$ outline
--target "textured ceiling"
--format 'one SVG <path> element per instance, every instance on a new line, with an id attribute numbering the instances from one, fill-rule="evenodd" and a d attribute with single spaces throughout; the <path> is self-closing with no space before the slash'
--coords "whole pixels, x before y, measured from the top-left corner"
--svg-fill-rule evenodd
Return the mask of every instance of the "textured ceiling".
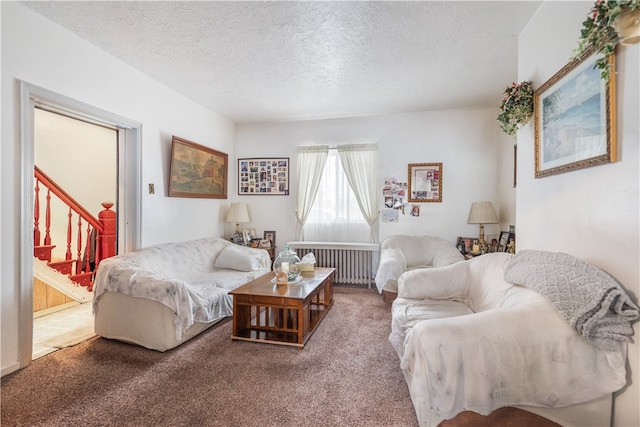
<path id="1" fill-rule="evenodd" d="M 481 1 L 361 2 L 69 2 L 28 2 L 24 4 L 97 46 L 199 103 L 236 122 L 301 120 L 361 116 L 465 107 L 498 106 L 504 88 L 517 77 L 517 37 L 542 2 L 512 1 L 485 2 Z"/>

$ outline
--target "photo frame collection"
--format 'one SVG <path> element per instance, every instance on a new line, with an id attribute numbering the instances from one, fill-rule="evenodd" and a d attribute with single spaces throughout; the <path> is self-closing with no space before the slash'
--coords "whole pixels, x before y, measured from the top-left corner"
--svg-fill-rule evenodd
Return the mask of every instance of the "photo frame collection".
<path id="1" fill-rule="evenodd" d="M 238 160 L 238 195 L 289 195 L 289 158 L 242 158 Z"/>
<path id="2" fill-rule="evenodd" d="M 170 160 L 169 197 L 207 198 L 227 199 L 228 154 L 204 146 L 173 135 Z"/>
<path id="3" fill-rule="evenodd" d="M 616 146 L 615 53 L 609 54 L 608 61 L 613 67 L 608 82 L 600 78 L 600 69 L 593 67 L 599 55 L 590 50 L 581 57 L 571 61 L 534 92 L 535 171 L 535 179 L 574 170 L 616 161 Z"/>

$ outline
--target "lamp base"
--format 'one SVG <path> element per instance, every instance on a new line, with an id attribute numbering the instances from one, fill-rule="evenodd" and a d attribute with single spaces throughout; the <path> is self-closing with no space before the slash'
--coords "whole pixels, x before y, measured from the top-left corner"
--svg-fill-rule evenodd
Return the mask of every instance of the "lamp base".
<path id="1" fill-rule="evenodd" d="M 484 224 L 480 224 L 479 227 L 479 240 L 478 240 L 480 252 L 482 254 L 489 252 L 489 246 L 486 242 L 485 239 L 484 228 Z"/>

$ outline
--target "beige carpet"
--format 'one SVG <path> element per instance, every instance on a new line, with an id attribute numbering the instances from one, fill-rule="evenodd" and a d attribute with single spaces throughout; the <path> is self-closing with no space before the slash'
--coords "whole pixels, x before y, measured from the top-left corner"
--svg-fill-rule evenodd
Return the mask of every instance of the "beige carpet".
<path id="1" fill-rule="evenodd" d="M 396 355 L 387 339 L 390 329 L 390 308 L 375 291 L 358 288 L 336 287 L 334 305 L 302 351 L 291 347 L 230 341 L 231 321 L 216 325 L 178 348 L 162 353 L 102 338 L 94 338 L 73 347 L 63 349 L 34 361 L 29 367 L 2 379 L 1 421 L 3 426 L 21 425 L 50 426 L 76 425 L 91 426 L 113 425 L 130 426 L 417 426 L 417 421 Z"/>

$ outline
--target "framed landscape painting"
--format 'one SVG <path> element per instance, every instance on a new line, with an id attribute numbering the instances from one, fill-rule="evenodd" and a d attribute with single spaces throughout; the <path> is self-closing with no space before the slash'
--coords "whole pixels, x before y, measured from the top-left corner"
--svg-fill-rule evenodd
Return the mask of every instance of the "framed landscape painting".
<path id="1" fill-rule="evenodd" d="M 535 177 L 538 178 L 605 163 L 616 161 L 615 68 L 615 58 L 613 53 L 608 58 L 613 68 L 608 82 L 600 78 L 600 69 L 593 67 L 598 56 L 588 52 L 583 56 L 569 63 L 534 92 L 535 168 Z"/>
<path id="2" fill-rule="evenodd" d="M 227 199 L 227 193 L 228 155 L 218 151 L 178 137 L 173 136 L 172 142 L 170 172 L 169 197 L 206 198 L 212 198 Z"/>

